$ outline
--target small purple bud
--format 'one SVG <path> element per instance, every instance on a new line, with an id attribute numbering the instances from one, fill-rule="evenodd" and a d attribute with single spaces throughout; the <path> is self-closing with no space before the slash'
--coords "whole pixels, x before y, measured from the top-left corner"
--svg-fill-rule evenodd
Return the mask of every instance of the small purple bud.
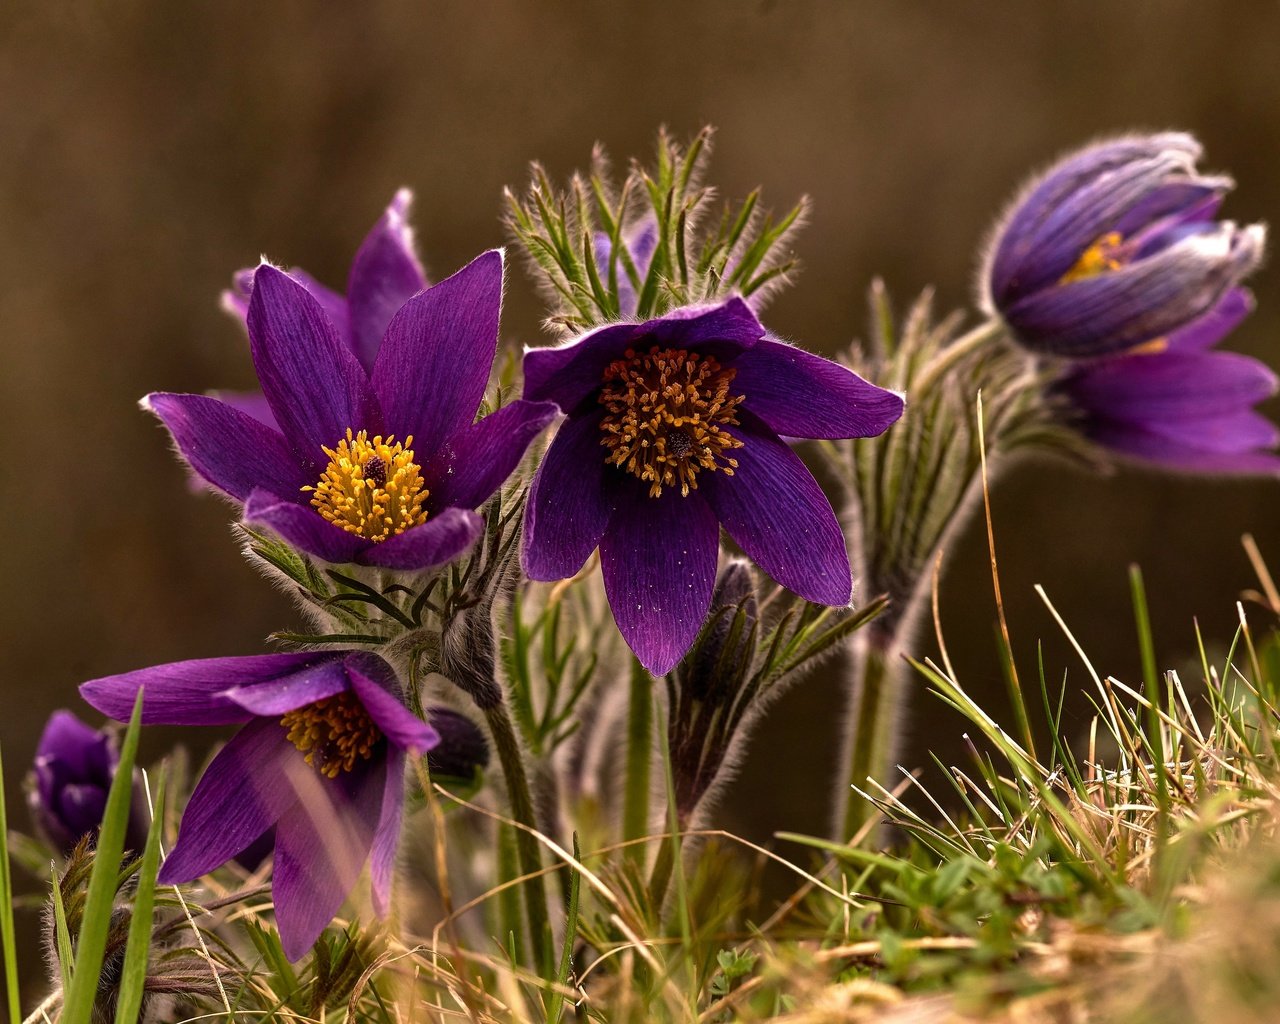
<path id="1" fill-rule="evenodd" d="M 752 630 L 759 616 L 754 580 L 749 564 L 740 558 L 726 564 L 718 576 L 708 620 L 690 652 L 676 670 L 683 685 L 694 699 L 713 702 L 732 700 L 736 684 L 752 655 Z"/>
<path id="2" fill-rule="evenodd" d="M 428 722 L 440 735 L 440 741 L 427 755 L 428 767 L 433 776 L 445 776 L 469 781 L 488 765 L 490 754 L 488 742 L 482 730 L 468 717 L 447 707 L 433 706 L 428 709 Z"/>
<path id="3" fill-rule="evenodd" d="M 997 228 L 981 277 L 984 308 L 1001 317 L 1018 343 L 1039 354 L 1081 359 L 1116 354 L 1160 340 L 1213 310 L 1262 261 L 1266 230 L 1260 225 L 1242 226 L 1216 219 L 1219 206 L 1234 184 L 1227 177 L 1202 175 L 1195 167 L 1202 148 L 1189 134 L 1165 133 L 1106 140 L 1067 156 L 1030 184 Z"/>
<path id="4" fill-rule="evenodd" d="M 34 823 L 50 843 L 68 853 L 84 835 L 94 833 L 100 825 L 118 760 L 115 741 L 109 731 L 92 729 L 69 710 L 57 710 L 49 719 L 39 742 L 29 788 L 29 804 Z M 145 842 L 145 814 L 135 798 L 125 842 L 125 848 L 140 852 Z"/>

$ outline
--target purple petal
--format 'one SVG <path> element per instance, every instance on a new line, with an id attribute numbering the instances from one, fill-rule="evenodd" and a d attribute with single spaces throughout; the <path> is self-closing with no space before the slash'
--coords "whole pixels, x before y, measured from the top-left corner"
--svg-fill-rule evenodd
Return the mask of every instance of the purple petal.
<path id="1" fill-rule="evenodd" d="M 647 487 L 636 481 L 619 500 L 599 547 L 605 590 L 620 632 L 644 667 L 657 676 L 666 673 L 683 657 L 698 634 L 709 607 L 715 583 L 720 533 L 715 515 L 697 490 L 685 497 L 676 489 L 667 488 L 659 498 L 648 498 Z"/>
<path id="2" fill-rule="evenodd" d="M 1169 349 L 1181 351 L 1205 350 L 1211 348 L 1242 323 L 1253 310 L 1254 301 L 1249 289 L 1238 287 L 1232 289 L 1206 314 L 1170 334 L 1167 339 Z"/>
<path id="3" fill-rule="evenodd" d="M 250 495 L 245 505 L 243 516 L 245 523 L 251 526 L 269 528 L 290 544 L 330 563 L 341 564 L 354 562 L 360 553 L 372 546 L 371 542 L 362 536 L 344 530 L 327 521 L 315 510 L 294 500 L 284 499 L 264 490 L 255 490 Z"/>
<path id="4" fill-rule="evenodd" d="M 1276 425 L 1259 413 L 1247 409 L 1199 419 L 1146 421 L 1138 424 L 1149 432 L 1192 449 L 1220 454 L 1234 454 L 1275 447 L 1280 438 Z"/>
<path id="5" fill-rule="evenodd" d="M 1271 453 L 1254 449 L 1230 450 L 1236 445 L 1223 442 L 1232 430 L 1229 425 L 1221 425 L 1213 429 L 1222 432 L 1218 446 L 1228 449 L 1224 451 L 1207 449 L 1199 444 L 1189 445 L 1182 440 L 1167 437 L 1138 425 L 1120 423 L 1099 422 L 1090 429 L 1089 434 L 1096 442 L 1125 456 L 1171 469 L 1196 473 L 1232 475 L 1251 474 L 1280 476 L 1280 458 Z M 1245 433 L 1236 439 L 1246 441 L 1252 437 L 1256 426 L 1248 425 L 1242 419 L 1236 422 L 1243 426 Z"/>
<path id="6" fill-rule="evenodd" d="M 408 571 L 422 570 L 445 564 L 464 554 L 484 532 L 484 521 L 476 512 L 466 509 L 448 508 L 429 517 L 427 521 L 385 541 L 367 546 L 354 560 L 359 564 Z"/>
<path id="7" fill-rule="evenodd" d="M 353 348 L 364 369 L 371 374 L 385 333 L 394 315 L 407 300 L 428 285 L 415 251 L 413 232 L 407 220 L 413 194 L 407 189 L 401 189 L 363 242 L 352 263 L 347 292 Z"/>
<path id="8" fill-rule="evenodd" d="M 400 696 L 402 688 L 392 669 L 382 658 L 367 652 L 357 652 L 347 656 L 343 664 L 350 679 L 354 691 L 372 720 L 395 747 L 422 755 L 439 743 L 439 736 L 432 727 L 419 719 L 406 708 Z"/>
<path id="9" fill-rule="evenodd" d="M 1262 257 L 1262 232 L 1223 225 L 1185 239 L 1152 256 L 1116 270 L 1046 288 L 1023 299 L 1005 311 L 1005 319 L 1021 341 L 1035 351 L 1080 358 L 1120 352 L 1169 333 L 1210 311 Z"/>
<path id="10" fill-rule="evenodd" d="M 612 514 L 612 501 L 605 484 L 606 460 L 600 432 L 601 411 L 569 418 L 562 423 L 545 455 L 532 483 L 525 511 L 522 548 L 522 566 L 530 579 L 548 581 L 566 578 L 576 574 L 599 544 Z"/>
<path id="11" fill-rule="evenodd" d="M 381 807 L 381 813 L 373 840 L 370 861 L 371 889 L 374 912 L 380 917 L 385 917 L 389 910 L 390 896 L 403 817 L 405 788 L 404 779 L 406 759 L 401 751 L 391 751 L 386 758 L 386 775 Z"/>
<path id="12" fill-rule="evenodd" d="M 286 782 L 298 764 L 304 766 L 301 753 L 288 741 L 286 732 L 277 719 L 256 719 L 235 735 L 209 765 L 196 787 L 184 811 L 177 843 L 160 870 L 159 881 L 164 884 L 187 883 L 221 866 L 252 844 L 295 804 L 299 795 Z"/>
<path id="13" fill-rule="evenodd" d="M 242 501 L 257 487 L 291 491 L 313 481 L 300 467 L 283 436 L 252 417 L 215 399 L 204 396 L 157 393 L 143 398 L 142 407 L 155 414 L 168 429 L 181 455 L 198 474 L 217 488 Z"/>
<path id="14" fill-rule="evenodd" d="M 902 396 L 867 382 L 846 367 L 778 341 L 765 339 L 735 361 L 736 376 L 730 390 L 745 395 L 745 407 L 765 422 L 776 433 L 792 437 L 833 439 L 878 436 L 902 415 L 904 402 Z"/>
<path id="15" fill-rule="evenodd" d="M 732 477 L 722 473 L 704 473 L 699 476 L 699 488 L 725 528 L 746 554 L 780 584 L 809 601 L 834 606 L 847 605 L 851 597 L 851 572 L 843 534 L 827 497 L 800 458 L 763 423 L 743 411 L 741 427 L 727 428 L 744 441 L 744 446 L 730 453 L 739 463 Z"/>
<path id="16" fill-rule="evenodd" d="M 310 662 L 289 673 L 269 681 L 233 687 L 220 694 L 256 715 L 278 717 L 288 712 L 344 691 L 351 685 L 342 666 L 341 653 L 330 653 L 327 659 L 314 657 Z"/>
<path id="17" fill-rule="evenodd" d="M 351 348 L 347 302 L 343 296 L 322 284 L 308 273 L 298 268 L 286 270 L 287 275 L 300 284 L 315 298 L 334 325 L 344 344 Z M 222 292 L 222 308 L 242 321 L 246 321 L 253 289 L 254 276 L 257 266 L 238 270 L 233 276 L 233 288 Z"/>
<path id="18" fill-rule="evenodd" d="M 1063 386 L 1077 405 L 1106 419 L 1140 423 L 1148 421 L 1171 422 L 1183 419 L 1193 420 L 1238 412 L 1276 393 L 1277 378 L 1261 361 L 1236 353 L 1171 351 L 1153 355 L 1136 355 L 1094 363 L 1076 372 Z"/>
<path id="19" fill-rule="evenodd" d="M 70 776 L 82 780 L 94 778 L 100 781 L 108 781 L 117 759 L 107 734 L 84 723 L 71 710 L 59 709 L 50 716 L 37 744 L 37 760 L 55 759 Z"/>
<path id="20" fill-rule="evenodd" d="M 282 947 L 291 962 L 301 958 L 330 923 L 357 882 L 372 847 L 374 835 L 381 817 L 386 784 L 387 757 L 378 757 L 369 767 L 342 774 L 332 781 L 311 769 L 299 758 L 290 776 L 299 799 L 278 821 L 273 878 L 273 898 Z"/>
<path id="21" fill-rule="evenodd" d="M 380 432 L 382 420 L 368 378 L 353 353 L 345 346 L 329 316 L 307 290 L 274 266 L 262 265 L 256 272 L 248 319 L 252 355 L 264 393 L 283 432 L 303 466 L 312 466 L 318 476 L 324 447 L 336 444 L 348 429 Z"/>
<path id="22" fill-rule="evenodd" d="M 413 435 L 415 451 L 424 458 L 434 453 L 444 440 L 471 423 L 485 391 L 496 352 L 503 285 L 503 256 L 500 250 L 487 251 L 458 272 L 406 302 L 392 318 L 372 373 L 373 384 L 382 405 L 388 430 L 401 439 Z"/>
<path id="23" fill-rule="evenodd" d="M 746 302 L 735 297 L 717 305 L 683 307 L 641 324 L 614 324 L 596 329 L 558 348 L 530 350 L 526 353 L 523 366 L 525 380 L 524 398 L 537 401 L 553 401 L 566 413 L 574 412 L 601 387 L 605 368 L 632 346 L 685 348 L 713 356 L 723 362 L 728 362 L 756 344 L 763 336 L 764 329 Z"/>
<path id="24" fill-rule="evenodd" d="M 558 413 L 555 404 L 517 400 L 463 429 L 449 438 L 423 469 L 429 492 L 429 508 L 455 507 L 473 510 L 483 504 L 516 469 L 531 442 Z"/>
<path id="25" fill-rule="evenodd" d="M 279 433 L 279 427 L 264 395 L 258 391 L 235 391 L 219 389 L 207 392 L 208 396 L 245 414 Z"/>
<path id="26" fill-rule="evenodd" d="M 142 720 L 144 724 L 181 725 L 218 725 L 245 722 L 254 717 L 252 713 L 226 696 L 226 691 L 238 686 L 266 683 L 309 669 L 318 662 L 332 658 L 331 654 L 312 652 L 200 659 L 171 663 L 89 681 L 80 686 L 81 696 L 93 707 L 109 717 L 128 722 L 138 689 L 145 686 Z"/>

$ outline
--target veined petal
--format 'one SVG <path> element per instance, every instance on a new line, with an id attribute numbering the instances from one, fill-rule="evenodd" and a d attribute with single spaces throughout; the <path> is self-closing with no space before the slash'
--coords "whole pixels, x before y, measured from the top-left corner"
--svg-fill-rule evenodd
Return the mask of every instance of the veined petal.
<path id="1" fill-rule="evenodd" d="M 426 521 L 380 543 L 367 545 L 354 560 L 359 564 L 411 571 L 432 568 L 450 562 L 464 554 L 482 535 L 484 527 L 483 518 L 470 509 L 448 508 L 429 517 Z"/>
<path id="2" fill-rule="evenodd" d="M 308 273 L 298 268 L 292 268 L 285 272 L 300 284 L 315 298 L 332 322 L 344 344 L 351 347 L 347 302 L 344 296 L 322 284 Z M 233 276 L 233 288 L 222 292 L 222 308 L 240 320 L 246 321 L 253 288 L 253 280 L 257 267 L 240 269 Z"/>
<path id="3" fill-rule="evenodd" d="M 1236 411 L 1194 420 L 1156 420 L 1144 422 L 1140 425 L 1151 433 L 1178 443 L 1190 449 L 1221 454 L 1235 454 L 1275 447 L 1280 440 L 1280 432 L 1272 422 L 1264 416 L 1250 409 L 1241 409 Z"/>
<path id="4" fill-rule="evenodd" d="M 313 668 L 316 664 L 333 657 L 322 651 L 189 660 L 157 666 L 89 681 L 80 686 L 81 696 L 92 706 L 104 714 L 119 721 L 129 721 L 138 688 L 145 688 L 142 720 L 144 724 L 179 725 L 219 725 L 244 722 L 254 717 L 253 713 L 225 695 L 233 687 L 267 683 Z"/>
<path id="5" fill-rule="evenodd" d="M 1167 339 L 1168 348 L 1173 351 L 1197 351 L 1211 348 L 1242 323 L 1253 310 L 1255 305 L 1251 291 L 1242 287 L 1237 287 L 1229 290 L 1223 298 L 1207 313 L 1170 334 Z"/>
<path id="6" fill-rule="evenodd" d="M 903 396 L 871 384 L 844 366 L 773 339 L 764 339 L 734 361 L 733 392 L 745 394 L 745 406 L 780 435 L 804 438 L 847 438 L 876 436 L 884 431 L 901 416 L 904 405 Z"/>
<path id="7" fill-rule="evenodd" d="M 385 333 L 394 315 L 413 295 L 427 287 L 426 277 L 415 251 L 413 231 L 407 220 L 413 194 L 407 189 L 400 189 L 380 219 L 364 240 L 352 263 L 347 291 L 353 348 L 364 369 L 371 374 Z"/>
<path id="8" fill-rule="evenodd" d="M 422 755 L 439 742 L 439 736 L 434 728 L 419 719 L 405 706 L 401 697 L 402 686 L 390 666 L 381 658 L 371 653 L 358 652 L 347 655 L 343 664 L 356 695 L 374 723 L 395 747 Z"/>
<path id="9" fill-rule="evenodd" d="M 282 780 L 287 779 L 294 764 L 303 764 L 302 757 L 288 740 L 284 728 L 274 719 L 255 719 L 231 739 L 207 767 L 184 811 L 177 843 L 160 870 L 159 881 L 164 884 L 187 883 L 221 866 L 248 847 L 292 807 L 298 797 Z"/>
<path id="10" fill-rule="evenodd" d="M 1219 450 L 1189 445 L 1182 440 L 1168 437 L 1139 425 L 1104 421 L 1092 425 L 1089 434 L 1097 443 L 1122 455 L 1175 470 L 1213 475 L 1253 475 L 1280 476 L 1280 456 L 1267 451 L 1236 449 L 1234 444 L 1218 443 Z M 1230 424 L 1216 428 L 1225 432 L 1234 429 Z M 1248 426 L 1244 436 L 1248 437 L 1256 427 Z"/>
<path id="11" fill-rule="evenodd" d="M 332 920 L 355 885 L 368 858 L 381 815 L 386 783 L 387 757 L 378 757 L 366 767 L 328 779 L 309 767 L 299 756 L 282 784 L 295 791 L 298 799 L 278 821 L 273 878 L 273 897 L 281 943 L 288 959 L 300 960 Z"/>
<path id="12" fill-rule="evenodd" d="M 248 319 L 252 355 L 263 390 L 276 419 L 302 465 L 316 475 L 326 462 L 322 448 L 336 444 L 349 428 L 381 433 L 381 415 L 368 378 L 355 356 L 342 341 L 333 323 L 310 293 L 282 271 L 264 263 L 255 274 Z"/>
<path id="13" fill-rule="evenodd" d="M 526 505 L 522 545 L 522 567 L 531 580 L 550 581 L 570 577 L 579 571 L 600 542 L 612 512 L 612 499 L 605 486 L 606 454 L 601 442 L 600 424 L 604 410 L 566 419 L 560 426 L 534 478 Z"/>
<path id="14" fill-rule="evenodd" d="M 237 391 L 217 389 L 205 393 L 210 397 L 247 415 L 280 434 L 279 426 L 264 395 L 259 391 Z"/>
<path id="15" fill-rule="evenodd" d="M 558 413 L 554 403 L 517 400 L 459 431 L 448 439 L 424 468 L 431 508 L 455 507 L 469 509 L 478 508 L 507 480 L 519 464 L 531 442 Z"/>
<path id="16" fill-rule="evenodd" d="M 282 498 L 264 490 L 255 490 L 249 495 L 243 514 L 245 523 L 257 527 L 267 527 L 290 544 L 331 563 L 340 564 L 354 562 L 359 554 L 372 545 L 366 538 L 346 531 L 325 520 L 313 509 L 294 500 Z"/>
<path id="17" fill-rule="evenodd" d="M 329 652 L 327 658 L 316 657 L 296 670 L 268 681 L 236 686 L 224 691 L 221 695 L 256 715 L 275 717 L 349 689 L 350 684 L 344 671 L 340 652 Z"/>
<path id="18" fill-rule="evenodd" d="M 715 515 L 697 490 L 683 497 L 678 489 L 668 488 L 659 498 L 650 498 L 640 481 L 628 481 L 625 496 L 620 496 L 600 545 L 601 564 L 606 593 L 620 632 L 644 667 L 657 676 L 667 673 L 683 657 L 695 639 L 706 616 L 714 589 L 719 546 L 719 530 Z"/>
<path id="19" fill-rule="evenodd" d="M 706 473 L 699 478 L 699 489 L 732 538 L 762 568 L 782 586 L 815 603 L 837 606 L 848 604 L 851 597 L 851 572 L 843 534 L 828 499 L 800 458 L 762 422 L 745 411 L 740 414 L 741 426 L 726 428 L 745 443 L 732 453 L 739 463 L 733 475 Z"/>
<path id="20" fill-rule="evenodd" d="M 1179 241 L 1156 254 L 1113 271 L 1050 287 L 1024 298 L 1005 311 L 1005 319 L 1019 338 L 1032 350 L 1080 358 L 1120 352 L 1168 334 L 1214 308 L 1241 277 L 1256 265 L 1262 254 L 1262 232 L 1224 224 Z"/>
<path id="21" fill-rule="evenodd" d="M 492 250 L 481 255 L 458 272 L 404 303 L 389 324 L 371 376 L 389 429 L 399 438 L 414 436 L 414 449 L 426 459 L 449 437 L 471 423 L 485 391 L 496 352 L 503 285 L 503 258 L 501 250 Z"/>
<path id="22" fill-rule="evenodd" d="M 243 502 L 256 487 L 294 491 L 310 481 L 281 434 L 243 412 L 213 398 L 197 395 L 153 393 L 142 400 L 142 407 L 156 415 L 168 429 L 179 452 L 195 472 L 214 486 Z"/>

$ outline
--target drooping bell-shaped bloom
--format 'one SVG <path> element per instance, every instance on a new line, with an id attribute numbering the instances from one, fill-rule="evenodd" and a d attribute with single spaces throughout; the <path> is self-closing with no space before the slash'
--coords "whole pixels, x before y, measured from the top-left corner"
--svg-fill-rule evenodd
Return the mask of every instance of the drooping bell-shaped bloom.
<path id="1" fill-rule="evenodd" d="M 1238 353 L 1214 351 L 1214 346 L 1243 320 L 1252 309 L 1252 299 L 1245 289 L 1233 289 L 1208 313 L 1157 342 L 1117 356 L 1075 363 L 1054 388 L 1069 403 L 1074 424 L 1095 442 L 1122 455 L 1174 469 L 1210 473 L 1278 473 L 1280 458 L 1270 452 L 1280 439 L 1276 426 L 1252 407 L 1277 392 L 1277 376 L 1261 362 Z"/>
<path id="2" fill-rule="evenodd" d="M 116 773 L 119 754 L 114 738 L 108 731 L 91 728 L 70 711 L 58 710 L 51 715 L 39 740 L 28 795 L 31 813 L 37 828 L 51 844 L 65 852 L 70 851 L 83 836 L 94 833 L 101 824 L 109 790 Z M 125 848 L 140 853 L 146 838 L 145 812 L 139 801 L 133 800 L 125 838 Z"/>
<path id="3" fill-rule="evenodd" d="M 303 269 L 291 268 L 285 272 L 313 295 L 330 318 L 340 339 L 355 355 L 367 372 L 371 372 L 388 325 L 401 306 L 429 284 L 415 245 L 414 233 L 408 219 L 413 196 L 409 189 L 400 189 L 358 248 L 349 270 L 345 295 L 328 288 Z M 233 276 L 233 287 L 222 294 L 222 307 L 244 324 L 247 320 L 256 266 L 238 270 Z M 262 392 L 219 391 L 213 395 L 274 427 L 277 423 Z"/>
<path id="4" fill-rule="evenodd" d="M 481 534 L 482 520 L 475 510 L 509 477 L 534 437 L 556 413 L 552 404 L 516 401 L 475 422 L 496 354 L 503 281 L 503 253 L 493 249 L 445 280 L 418 293 L 400 306 L 386 328 L 370 371 L 346 342 L 325 306 L 296 279 L 265 263 L 255 271 L 247 315 L 252 357 L 276 427 L 213 397 L 152 393 L 142 403 L 164 422 L 182 456 L 206 482 L 243 504 L 246 523 L 272 530 L 290 544 L 324 561 L 413 571 L 443 564 L 462 554 Z"/>
<path id="5" fill-rule="evenodd" d="M 118 720 L 128 719 L 138 688 L 144 688 L 143 724 L 190 725 L 244 725 L 207 767 L 184 810 L 177 843 L 159 871 L 162 884 L 194 881 L 241 854 L 274 827 L 273 902 L 282 945 L 290 959 L 300 959 L 333 918 L 369 862 L 374 912 L 386 914 L 402 820 L 406 754 L 428 752 L 438 741 L 437 733 L 404 707 L 402 687 L 388 664 L 372 653 L 334 651 L 193 660 L 154 667 L 83 683 L 80 694 L 96 709 Z"/>
<path id="6" fill-rule="evenodd" d="M 736 297 L 716 305 L 680 308 L 648 322 L 608 324 L 556 348 L 529 351 L 524 360 L 526 400 L 555 402 L 566 415 L 534 479 L 526 511 L 522 564 L 532 580 L 555 580 L 575 575 L 598 546 L 607 594 L 620 631 L 641 662 L 656 675 L 667 672 L 689 648 L 707 612 L 715 583 L 721 523 L 748 555 L 785 587 L 818 604 L 843 605 L 851 599 L 851 573 L 842 533 L 829 502 L 807 467 L 780 437 L 845 438 L 879 435 L 902 414 L 903 397 L 870 384 L 846 368 L 769 337 L 747 303 Z"/>
<path id="7" fill-rule="evenodd" d="M 1261 224 L 1243 227 L 1215 219 L 1222 200 L 1233 184 L 1229 178 L 1201 174 L 1195 167 L 1202 150 L 1195 138 L 1177 132 L 1112 139 L 1087 147 L 1056 163 L 1022 193 L 996 230 L 981 278 L 984 305 L 1003 319 L 1018 342 L 1038 354 L 1082 358 L 1118 353 L 1169 335 L 1212 311 L 1260 263 L 1266 234 Z"/>

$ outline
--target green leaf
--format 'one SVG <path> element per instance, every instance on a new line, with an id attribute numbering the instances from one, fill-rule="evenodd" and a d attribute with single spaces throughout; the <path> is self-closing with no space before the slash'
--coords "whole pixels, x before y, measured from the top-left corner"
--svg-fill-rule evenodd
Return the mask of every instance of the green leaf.
<path id="1" fill-rule="evenodd" d="M 17 968 L 11 871 L 8 846 L 7 819 L 4 792 L 3 759 L 0 755 L 0 838 L 5 848 L 0 852 L 0 951 L 4 957 L 6 998 L 11 1024 L 18 1024 L 21 1020 L 21 1007 Z"/>
<path id="2" fill-rule="evenodd" d="M 139 871 L 120 983 L 115 1020 L 117 1024 L 132 1024 L 137 1021 L 142 1002 L 152 935 L 156 876 L 159 868 L 160 845 L 163 829 L 166 788 L 166 772 L 162 769 L 157 778 L 156 795 L 151 822 Z"/>
<path id="3" fill-rule="evenodd" d="M 139 739 L 144 692 L 141 688 L 137 695 L 131 719 L 123 741 L 115 776 L 109 792 L 89 882 L 83 918 L 78 938 L 76 959 L 71 984 L 65 995 L 60 1024 L 90 1024 L 110 924 L 130 808 L 132 777 Z"/>
<path id="4" fill-rule="evenodd" d="M 61 883 L 55 865 L 51 865 L 51 896 L 54 912 L 54 927 L 56 951 L 59 963 L 61 983 L 64 992 L 70 988 L 72 972 L 73 952 L 61 889 Z"/>
<path id="5" fill-rule="evenodd" d="M 581 875 L 574 865 L 570 865 L 570 881 L 569 900 L 566 920 L 565 935 L 557 977 L 558 989 L 552 993 L 546 1020 L 551 1024 L 558 1024 L 563 1013 L 564 995 L 560 989 L 568 987 L 568 979 L 572 964 L 572 953 L 577 934 L 581 880 Z M 581 863 L 581 854 L 577 831 L 572 836 L 573 857 L 576 863 Z"/>

